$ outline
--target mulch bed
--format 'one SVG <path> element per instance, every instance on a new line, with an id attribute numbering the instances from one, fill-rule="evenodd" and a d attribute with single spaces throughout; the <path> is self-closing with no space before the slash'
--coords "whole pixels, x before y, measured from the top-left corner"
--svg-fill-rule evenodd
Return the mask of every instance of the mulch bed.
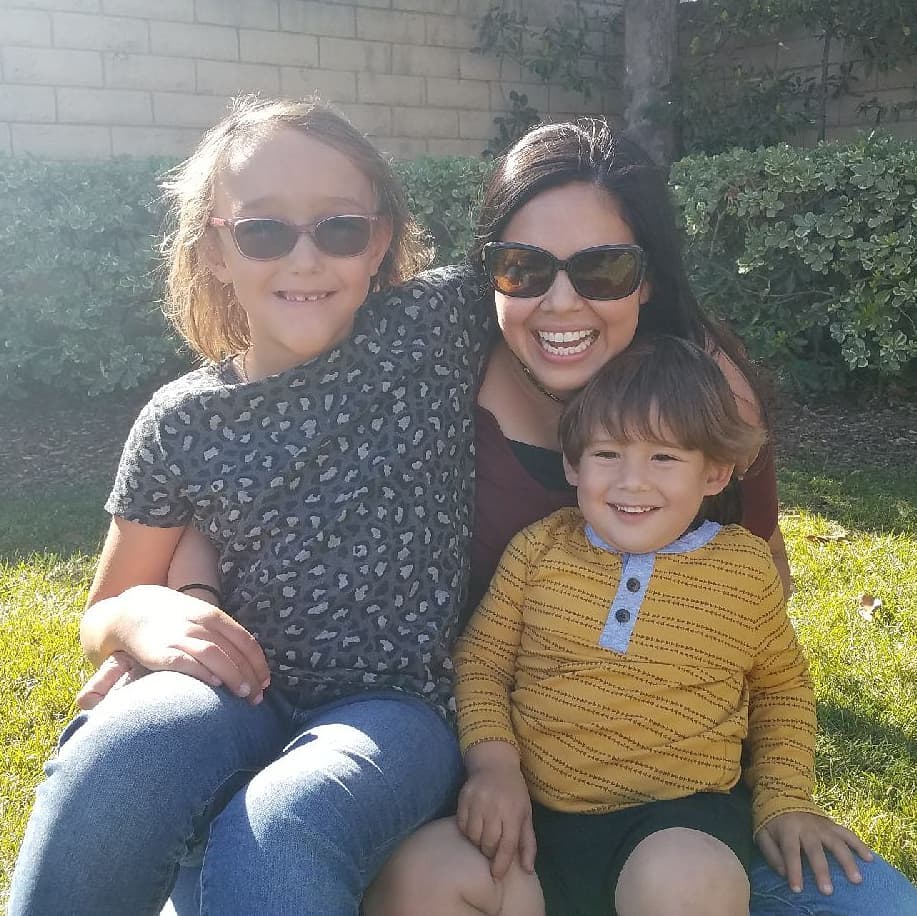
<path id="1" fill-rule="evenodd" d="M 8 493 L 37 485 L 77 484 L 88 479 L 112 479 L 126 434 L 150 392 L 143 391 L 73 402 L 62 401 L 56 396 L 0 404 L 0 480 Z M 832 402 L 813 407 L 785 401 L 774 417 L 779 456 L 785 459 L 802 459 L 836 466 L 895 467 L 917 466 L 917 402 L 903 401 L 859 404 Z"/>

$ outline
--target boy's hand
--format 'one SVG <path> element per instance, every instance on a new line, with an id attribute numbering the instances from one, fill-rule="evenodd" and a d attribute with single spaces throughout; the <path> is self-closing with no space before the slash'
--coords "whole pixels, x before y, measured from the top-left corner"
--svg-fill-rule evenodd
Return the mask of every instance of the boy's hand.
<path id="1" fill-rule="evenodd" d="M 483 742 L 471 748 L 465 758 L 468 777 L 459 795 L 457 815 L 458 828 L 491 860 L 491 874 L 498 880 L 505 875 L 517 854 L 522 868 L 531 874 L 534 870 L 536 845 L 532 822 L 531 801 L 520 769 L 518 754 L 510 743 L 495 740 Z"/>
<path id="2" fill-rule="evenodd" d="M 78 707 L 84 710 L 91 710 L 112 690 L 135 680 L 150 672 L 125 652 L 115 652 L 105 659 L 98 669 L 94 672 L 76 695 L 75 702 Z"/>
<path id="3" fill-rule="evenodd" d="M 804 812 L 790 812 L 776 816 L 757 832 L 756 841 L 764 858 L 773 869 L 786 879 L 792 891 L 801 892 L 803 885 L 801 853 L 805 853 L 816 880 L 817 887 L 822 894 L 829 895 L 834 892 L 829 877 L 829 867 L 825 852 L 831 852 L 840 864 L 849 881 L 856 884 L 863 881 L 853 853 L 865 861 L 872 861 L 872 852 L 854 833 L 826 817 Z"/>

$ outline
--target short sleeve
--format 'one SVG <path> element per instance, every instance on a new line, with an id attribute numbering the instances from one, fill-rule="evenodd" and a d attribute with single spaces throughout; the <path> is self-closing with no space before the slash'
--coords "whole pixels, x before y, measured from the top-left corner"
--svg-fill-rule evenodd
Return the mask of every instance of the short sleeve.
<path id="1" fill-rule="evenodd" d="M 113 487 L 105 505 L 106 511 L 113 515 L 155 527 L 176 527 L 188 524 L 192 516 L 192 508 L 188 500 L 182 496 L 175 466 L 171 464 L 163 443 L 162 428 L 165 421 L 162 410 L 158 408 L 154 397 L 143 409 L 134 423 L 123 450 Z"/>

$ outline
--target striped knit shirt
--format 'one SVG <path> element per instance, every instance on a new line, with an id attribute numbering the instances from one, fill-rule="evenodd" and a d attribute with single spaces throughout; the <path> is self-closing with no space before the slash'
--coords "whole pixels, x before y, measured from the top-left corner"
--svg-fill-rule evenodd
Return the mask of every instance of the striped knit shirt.
<path id="1" fill-rule="evenodd" d="M 518 749 L 523 772 L 533 799 L 554 810 L 599 813 L 705 791 L 728 791 L 740 779 L 743 738 L 749 737 L 750 759 L 745 776 L 752 788 L 754 830 L 779 814 L 794 811 L 821 813 L 812 800 L 815 726 L 814 698 L 805 660 L 785 611 L 782 587 L 766 544 L 739 526 L 709 526 L 712 534 L 647 555 L 623 555 L 596 543 L 577 508 L 562 509 L 519 533 L 508 546 L 489 590 L 460 641 L 456 655 L 460 736 L 463 750 L 488 739 L 508 741 Z"/>

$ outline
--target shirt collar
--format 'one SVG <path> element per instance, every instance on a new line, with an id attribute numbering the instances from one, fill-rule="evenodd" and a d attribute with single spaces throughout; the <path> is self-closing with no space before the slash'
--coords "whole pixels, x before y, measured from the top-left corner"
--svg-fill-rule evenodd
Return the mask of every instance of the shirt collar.
<path id="1" fill-rule="evenodd" d="M 722 526 L 716 522 L 705 520 L 701 525 L 687 532 L 679 538 L 654 552 L 658 554 L 677 554 L 690 552 L 706 545 L 716 536 Z M 588 523 L 585 527 L 585 534 L 587 539 L 593 546 L 611 553 L 625 553 L 617 548 L 606 543 L 594 530 Z"/>

